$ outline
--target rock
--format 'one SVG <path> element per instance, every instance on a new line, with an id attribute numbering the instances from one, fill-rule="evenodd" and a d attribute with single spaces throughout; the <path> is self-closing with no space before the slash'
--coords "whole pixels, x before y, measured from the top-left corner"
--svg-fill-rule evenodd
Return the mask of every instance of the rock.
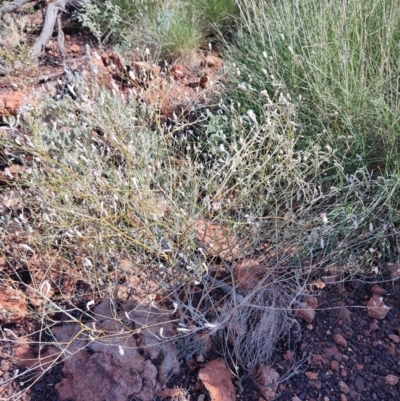
<path id="1" fill-rule="evenodd" d="M 4 372 L 4 371 L 8 371 L 10 369 L 10 365 L 9 362 L 3 359 L 0 363 L 0 370 Z"/>
<path id="2" fill-rule="evenodd" d="M 2 325 L 20 322 L 23 319 L 28 315 L 28 311 L 27 307 L 25 294 L 19 290 L 15 290 L 9 287 L 4 286 L 0 286 L 0 322 Z"/>
<path id="3" fill-rule="evenodd" d="M 378 323 L 377 325 L 376 321 L 373 321 L 369 326 L 370 331 L 373 331 L 371 332 L 378 330 L 379 328 Z"/>
<path id="4" fill-rule="evenodd" d="M 239 291 L 246 291 L 251 289 L 255 287 L 266 273 L 267 271 L 265 264 L 255 259 L 245 259 L 240 262 L 234 265 L 233 272 L 233 277 L 235 284 L 235 288 Z"/>
<path id="5" fill-rule="evenodd" d="M 285 354 L 283 356 L 284 360 L 293 360 L 294 354 L 294 352 L 290 350 L 287 350 Z"/>
<path id="6" fill-rule="evenodd" d="M 0 95 L 0 117 L 2 116 L 17 115 L 20 111 L 24 105 L 25 101 L 24 95 L 20 92 L 6 92 Z"/>
<path id="7" fill-rule="evenodd" d="M 113 401 L 125 401 L 132 398 L 142 401 L 152 401 L 171 375 L 178 373 L 180 367 L 175 346 L 169 341 L 160 338 L 173 338 L 175 334 L 175 329 L 169 321 L 169 312 L 160 305 L 155 309 L 151 306 L 150 301 L 136 300 L 120 302 L 118 312 L 113 310 L 113 303 L 109 300 L 104 301 L 94 309 L 94 320 L 85 324 L 94 328 L 94 339 L 97 331 L 103 334 L 99 341 L 80 334 L 81 330 L 80 326 L 71 324 L 53 328 L 53 334 L 61 344 L 69 344 L 64 352 L 69 357 L 64 360 L 63 372 L 65 377 L 56 386 L 60 400 L 73 399 L 77 401 L 101 401 L 113 395 Z M 136 335 L 132 335 L 133 330 L 126 330 L 127 326 L 137 330 Z"/>
<path id="8" fill-rule="evenodd" d="M 307 297 L 305 301 L 311 308 L 315 310 L 316 308 L 317 310 L 318 304 L 318 299 L 315 297 Z"/>
<path id="9" fill-rule="evenodd" d="M 13 359 L 14 364 L 20 368 L 25 369 L 29 369 L 37 372 L 42 373 L 48 370 L 51 365 L 55 362 L 60 355 L 60 351 L 57 347 L 51 346 L 41 348 L 37 345 L 36 347 L 32 347 L 32 342 L 28 338 L 24 337 L 20 337 L 17 342 L 17 347 Z"/>
<path id="10" fill-rule="evenodd" d="M 199 372 L 198 376 L 201 381 L 208 392 L 211 401 L 234 401 L 236 398 L 236 392 L 231 379 L 231 373 L 222 359 L 217 359 L 207 363 Z"/>
<path id="11" fill-rule="evenodd" d="M 291 401 L 302 401 L 299 397 L 295 396 L 291 398 Z"/>
<path id="12" fill-rule="evenodd" d="M 215 56 L 211 55 L 202 55 L 203 60 L 201 61 L 200 65 L 203 67 L 207 67 L 214 68 L 212 67 L 220 68 L 222 65 L 222 60 L 219 58 Z"/>
<path id="13" fill-rule="evenodd" d="M 345 394 L 340 394 L 340 401 L 347 401 L 347 398 Z"/>
<path id="14" fill-rule="evenodd" d="M 396 343 L 400 343 L 400 337 L 398 335 L 394 334 L 390 334 L 389 336 L 388 334 L 388 338 L 392 340 L 392 341 Z"/>
<path id="15" fill-rule="evenodd" d="M 386 291 L 384 288 L 377 284 L 375 284 L 371 286 L 371 290 L 372 294 L 379 295 L 383 295 L 387 293 L 387 289 Z"/>
<path id="16" fill-rule="evenodd" d="M 358 393 L 361 394 L 362 394 L 364 390 L 365 382 L 364 378 L 358 375 L 355 381 L 355 387 Z"/>
<path id="17" fill-rule="evenodd" d="M 76 44 L 74 44 L 70 46 L 70 51 L 73 53 L 79 53 L 81 50 L 80 46 Z"/>
<path id="18" fill-rule="evenodd" d="M 299 320 L 303 320 L 308 323 L 312 322 L 315 316 L 315 309 L 311 307 L 308 303 L 304 302 L 300 303 L 294 307 L 295 313 L 295 317 Z"/>
<path id="19" fill-rule="evenodd" d="M 340 380 L 338 384 L 339 390 L 343 393 L 349 393 L 350 391 L 350 390 L 347 384 L 342 380 Z"/>
<path id="20" fill-rule="evenodd" d="M 321 368 L 325 365 L 325 361 L 324 357 L 320 354 L 313 354 L 310 361 L 310 366 L 314 368 Z"/>
<path id="21" fill-rule="evenodd" d="M 345 338 L 340 334 L 338 333 L 333 336 L 333 339 L 336 344 L 340 346 L 345 347 L 347 346 L 347 342 Z"/>
<path id="22" fill-rule="evenodd" d="M 383 298 L 378 296 L 379 295 L 374 294 L 367 304 L 368 315 L 372 318 L 381 320 L 385 318 L 390 309 L 389 307 L 384 304 Z"/>
<path id="23" fill-rule="evenodd" d="M 305 373 L 306 377 L 310 380 L 316 380 L 318 377 L 318 372 L 306 371 Z"/>
<path id="24" fill-rule="evenodd" d="M 397 385 L 398 381 L 399 381 L 399 377 L 398 377 L 394 375 L 390 374 L 386 376 L 385 379 L 386 384 L 393 386 Z"/>
<path id="25" fill-rule="evenodd" d="M 260 364 L 258 368 L 256 381 L 262 396 L 266 401 L 272 401 L 275 399 L 278 386 L 278 382 L 280 377 L 279 373 L 276 370 L 269 366 L 263 365 L 265 364 Z"/>
<path id="26" fill-rule="evenodd" d="M 350 323 L 352 320 L 352 312 L 348 309 L 350 308 L 345 307 L 341 307 L 339 310 L 338 314 L 338 318 L 344 321 L 345 322 Z"/>
<path id="27" fill-rule="evenodd" d="M 310 380 L 309 384 L 310 386 L 311 387 L 316 389 L 319 390 L 322 388 L 322 382 L 319 380 Z"/>

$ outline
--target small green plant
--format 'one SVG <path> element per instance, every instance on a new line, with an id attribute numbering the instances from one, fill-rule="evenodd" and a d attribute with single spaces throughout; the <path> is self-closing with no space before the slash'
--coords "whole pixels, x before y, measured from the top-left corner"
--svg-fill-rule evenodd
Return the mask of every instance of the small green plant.
<path id="1" fill-rule="evenodd" d="M 101 46 L 106 43 L 110 36 L 114 34 L 117 27 L 121 22 L 122 18 L 120 12 L 121 11 L 119 6 L 107 0 L 102 4 L 88 0 L 83 0 L 81 5 L 82 9 L 77 15 L 78 20 L 82 25 L 84 27 L 88 28 L 97 40 L 99 45 Z"/>

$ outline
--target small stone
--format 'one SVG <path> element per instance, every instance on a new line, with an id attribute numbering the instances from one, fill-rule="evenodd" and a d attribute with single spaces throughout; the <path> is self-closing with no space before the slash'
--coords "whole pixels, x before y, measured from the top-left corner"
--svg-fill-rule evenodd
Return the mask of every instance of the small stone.
<path id="1" fill-rule="evenodd" d="M 330 398 L 326 396 L 323 398 L 323 401 L 330 401 Z"/>
<path id="2" fill-rule="evenodd" d="M 336 360 L 332 361 L 331 360 L 330 367 L 331 365 L 331 370 L 335 370 L 338 369 L 339 365 L 339 361 L 334 361 Z"/>
<path id="3" fill-rule="evenodd" d="M 4 371 L 8 371 L 10 369 L 10 365 L 8 361 L 4 360 L 3 359 L 0 363 L 0 370 L 4 372 Z"/>
<path id="4" fill-rule="evenodd" d="M 344 381 L 340 380 L 338 384 L 339 388 L 339 390 L 343 393 L 349 393 L 350 391 L 349 387 L 347 385 Z"/>
<path id="5" fill-rule="evenodd" d="M 371 292 L 374 294 L 379 295 L 383 295 L 387 293 L 387 289 L 386 291 L 384 288 L 377 284 L 375 284 L 371 286 Z"/>
<path id="6" fill-rule="evenodd" d="M 339 310 L 338 315 L 339 319 L 340 319 L 345 322 L 350 323 L 352 319 L 352 313 L 349 308 L 345 307 L 341 307 Z"/>
<path id="7" fill-rule="evenodd" d="M 225 363 L 222 359 L 217 359 L 207 363 L 205 367 L 200 370 L 198 376 L 201 381 L 207 390 L 209 394 L 211 401 L 234 401 L 236 398 L 236 392 L 231 379 L 231 374 Z"/>
<path id="8" fill-rule="evenodd" d="M 311 380 L 309 383 L 310 387 L 312 387 L 318 390 L 320 390 L 322 387 L 322 382 L 319 380 Z"/>
<path id="9" fill-rule="evenodd" d="M 342 394 L 340 394 L 340 401 L 347 401 L 347 399 L 346 395 Z"/>
<path id="10" fill-rule="evenodd" d="M 291 398 L 291 401 L 302 401 L 299 397 L 295 396 Z"/>
<path id="11" fill-rule="evenodd" d="M 81 49 L 79 45 L 75 44 L 74 44 L 70 46 L 70 51 L 73 53 L 79 53 Z"/>
<path id="12" fill-rule="evenodd" d="M 315 316 L 315 310 L 312 309 L 307 303 L 303 302 L 302 302 L 297 306 L 295 308 L 295 317 L 299 320 L 303 320 L 307 322 L 307 323 L 311 323 Z"/>
<path id="13" fill-rule="evenodd" d="M 385 379 L 386 384 L 391 385 L 389 386 L 394 386 L 398 383 L 399 379 L 400 378 L 394 375 L 390 374 L 386 376 Z"/>
<path id="14" fill-rule="evenodd" d="M 325 366 L 325 361 L 324 357 L 320 354 L 313 354 L 310 361 L 310 365 L 311 367 L 322 368 L 324 364 Z"/>
<path id="15" fill-rule="evenodd" d="M 290 350 L 287 350 L 285 354 L 283 356 L 284 359 L 287 360 L 292 360 L 294 356 L 294 352 Z"/>
<path id="16" fill-rule="evenodd" d="M 12 289 L 12 288 L 4 286 L 0 286 L 0 324 L 10 324 L 20 322 L 28 313 L 25 294 L 21 291 Z"/>
<path id="17" fill-rule="evenodd" d="M 394 342 L 396 343 L 400 343 L 400 338 L 399 336 L 394 334 L 390 334 L 388 337 Z"/>
<path id="18" fill-rule="evenodd" d="M 371 331 L 375 331 L 379 329 L 379 327 L 377 323 L 375 322 L 377 321 L 373 321 L 369 326 L 369 327 Z"/>
<path id="19" fill-rule="evenodd" d="M 260 364 L 258 368 L 257 377 L 257 383 L 259 386 L 260 391 L 263 397 L 267 401 L 272 401 L 275 399 L 276 393 L 278 386 L 278 381 L 280 377 L 279 373 L 276 370 L 269 366 L 263 365 L 265 364 Z"/>
<path id="20" fill-rule="evenodd" d="M 310 380 L 316 380 L 318 376 L 318 373 L 316 372 L 309 371 L 305 372 L 306 377 Z"/>
<path id="21" fill-rule="evenodd" d="M 389 307 L 384 304 L 383 298 L 378 296 L 379 295 L 374 294 L 367 304 L 367 310 L 368 314 L 371 318 L 378 319 L 380 320 L 385 318 L 390 309 Z"/>
<path id="22" fill-rule="evenodd" d="M 343 335 L 339 334 L 335 334 L 333 337 L 334 342 L 338 345 L 345 347 L 347 346 L 347 342 Z"/>
<path id="23" fill-rule="evenodd" d="M 203 55 L 203 59 L 200 64 L 203 67 L 207 67 L 214 68 L 212 67 L 220 68 L 222 65 L 222 60 L 215 56 L 211 55 Z"/>
<path id="24" fill-rule="evenodd" d="M 17 115 L 25 103 L 25 96 L 23 93 L 19 92 L 8 91 L 1 94 L 0 97 L 0 119 L 2 116 Z"/>

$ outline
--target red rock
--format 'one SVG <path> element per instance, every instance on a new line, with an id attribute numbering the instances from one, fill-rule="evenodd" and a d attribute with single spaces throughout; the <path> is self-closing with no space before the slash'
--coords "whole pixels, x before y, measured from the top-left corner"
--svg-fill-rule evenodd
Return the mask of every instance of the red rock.
<path id="1" fill-rule="evenodd" d="M 263 398 L 267 401 L 272 401 L 275 399 L 278 386 L 278 381 L 280 377 L 279 373 L 276 370 L 269 366 L 263 365 L 265 364 L 260 364 L 258 368 L 256 380 Z"/>
<path id="2" fill-rule="evenodd" d="M 216 359 L 206 364 L 205 367 L 200 370 L 198 376 L 201 381 L 208 392 L 211 401 L 232 401 L 236 400 L 236 392 L 231 379 L 231 373 L 222 359 Z"/>
<path id="3" fill-rule="evenodd" d="M 315 388 L 315 389 L 320 390 L 322 387 L 322 382 L 319 380 L 310 380 L 309 383 L 310 387 Z"/>
<path id="4" fill-rule="evenodd" d="M 287 360 L 292 360 L 294 355 L 294 352 L 290 350 L 287 350 L 285 354 L 283 356 L 284 359 Z"/>
<path id="5" fill-rule="evenodd" d="M 183 65 L 176 63 L 171 68 L 171 72 L 174 78 L 174 79 L 178 79 L 182 77 L 184 74 L 185 69 Z"/>
<path id="6" fill-rule="evenodd" d="M 396 343 L 400 343 L 400 338 L 399 336 L 394 334 L 390 334 L 388 337 L 394 342 Z"/>
<path id="7" fill-rule="evenodd" d="M 325 364 L 325 360 L 321 354 L 313 354 L 310 361 L 310 366 L 316 368 L 323 368 L 321 367 Z"/>
<path id="8" fill-rule="evenodd" d="M 385 318 L 390 309 L 389 307 L 384 304 L 383 298 L 378 296 L 379 295 L 374 294 L 370 300 L 368 301 L 367 306 L 368 315 L 372 318 L 381 320 Z"/>
<path id="9" fill-rule="evenodd" d="M 79 336 L 80 326 L 75 324 L 53 327 L 52 332 L 58 342 L 69 345 L 65 353 L 68 357 L 64 361 L 63 371 L 65 378 L 55 386 L 61 400 L 72 399 L 76 401 L 102 401 L 109 398 L 111 393 L 113 401 L 124 401 L 133 398 L 143 401 L 152 401 L 171 375 L 179 372 L 179 364 L 174 345 L 158 339 L 154 334 L 159 333 L 167 338 L 174 334 L 174 328 L 168 321 L 168 313 L 153 313 L 151 306 L 147 302 L 130 300 L 120 303 L 120 310 L 116 319 L 109 298 L 94 308 L 94 320 L 88 324 L 105 334 L 99 342 L 97 339 L 89 340 L 85 337 Z M 136 322 L 136 328 L 140 328 L 141 346 L 146 352 L 142 354 L 138 352 L 137 341 L 121 322 L 123 320 Z M 85 346 L 90 346 L 92 353 L 85 351 Z M 152 361 L 159 360 L 156 366 Z"/>
<path id="10" fill-rule="evenodd" d="M 340 401 L 347 401 L 347 399 L 346 395 L 342 394 L 340 394 Z"/>
<path id="11" fill-rule="evenodd" d="M 386 376 L 385 379 L 386 384 L 391 385 L 389 386 L 394 386 L 398 383 L 399 379 L 400 378 L 394 375 L 390 374 Z"/>
<path id="12" fill-rule="evenodd" d="M 350 390 L 346 383 L 342 380 L 340 380 L 338 384 L 339 390 L 343 393 L 349 393 L 350 391 Z"/>
<path id="13" fill-rule="evenodd" d="M 200 65 L 203 67 L 207 67 L 214 68 L 212 67 L 220 68 L 222 65 L 222 60 L 219 58 L 215 56 L 211 55 L 202 55 L 203 60 L 201 61 Z"/>
<path id="14" fill-rule="evenodd" d="M 74 44 L 70 46 L 70 51 L 73 53 L 79 53 L 81 50 L 80 46 L 76 44 Z"/>
<path id="15" fill-rule="evenodd" d="M 386 291 L 384 288 L 377 284 L 375 284 L 371 286 L 371 292 L 376 295 L 383 295 L 387 293 L 387 289 Z"/>
<path id="16" fill-rule="evenodd" d="M 266 266 L 259 261 L 255 259 L 245 259 L 240 262 L 234 265 L 233 272 L 233 276 L 235 284 L 235 288 L 240 291 L 246 291 L 254 288 L 266 272 Z"/>
<path id="17" fill-rule="evenodd" d="M 317 310 L 318 304 L 318 299 L 315 297 L 307 297 L 305 301 L 311 308 L 315 310 L 316 308 Z"/>
<path id="18" fill-rule="evenodd" d="M 305 373 L 306 377 L 310 380 L 316 380 L 318 377 L 318 372 L 306 371 Z"/>
<path id="19" fill-rule="evenodd" d="M 315 309 L 311 307 L 308 303 L 304 302 L 300 303 L 294 307 L 295 313 L 295 317 L 299 320 L 303 320 L 308 323 L 312 322 L 315 316 Z"/>
<path id="20" fill-rule="evenodd" d="M 19 92 L 6 92 L 0 95 L 0 116 L 17 115 L 20 111 L 21 107 L 25 104 L 25 98 L 23 94 Z"/>
<path id="21" fill-rule="evenodd" d="M 348 309 L 350 308 L 345 307 L 341 307 L 339 310 L 338 315 L 339 318 L 344 321 L 349 323 L 351 322 L 352 312 Z"/>
<path id="22" fill-rule="evenodd" d="M 338 333 L 333 336 L 333 339 L 336 344 L 342 346 L 342 347 L 346 347 L 347 346 L 347 342 L 345 338 L 340 334 Z"/>
<path id="23" fill-rule="evenodd" d="M 19 290 L 15 290 L 9 287 L 4 286 L 0 286 L 0 324 L 8 324 L 20 322 L 24 318 L 28 315 L 28 313 L 25 294 Z"/>

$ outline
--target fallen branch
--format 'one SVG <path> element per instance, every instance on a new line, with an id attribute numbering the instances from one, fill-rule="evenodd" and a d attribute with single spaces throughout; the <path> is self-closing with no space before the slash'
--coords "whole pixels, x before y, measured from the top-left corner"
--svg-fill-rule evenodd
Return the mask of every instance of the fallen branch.
<path id="1" fill-rule="evenodd" d="M 61 72 L 58 72 L 46 75 L 40 76 L 38 77 L 37 82 L 40 83 L 44 83 L 48 81 L 59 77 L 65 74 L 65 72 L 63 71 L 59 71 Z"/>
<path id="2" fill-rule="evenodd" d="M 44 24 L 40 35 L 35 43 L 33 47 L 33 55 L 37 58 L 48 42 L 53 33 L 55 24 L 57 20 L 59 13 L 65 11 L 66 7 L 70 0 L 56 0 L 47 6 Z M 63 54 L 63 49 L 60 49 L 60 53 Z M 60 37 L 60 31 L 58 36 Z"/>
<path id="3" fill-rule="evenodd" d="M 15 0 L 13 1 L 5 4 L 1 7 L 0 8 L 0 17 L 5 14 L 11 12 L 25 4 L 34 0 Z"/>

